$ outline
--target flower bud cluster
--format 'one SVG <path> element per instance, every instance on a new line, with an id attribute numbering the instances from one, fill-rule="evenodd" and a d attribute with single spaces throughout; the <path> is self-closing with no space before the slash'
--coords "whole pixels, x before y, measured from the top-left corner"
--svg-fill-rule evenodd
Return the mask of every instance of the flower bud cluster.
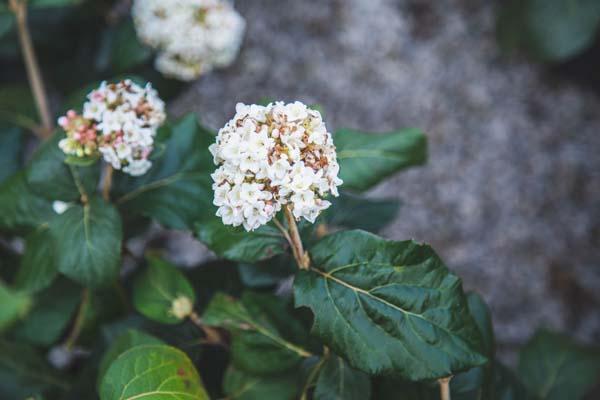
<path id="1" fill-rule="evenodd" d="M 270 221 L 283 206 L 289 207 L 296 219 L 304 218 L 313 223 L 320 212 L 331 205 L 325 198 L 329 194 L 339 196 L 337 187 L 343 183 L 338 177 L 339 167 L 331 135 L 327 130 L 320 113 L 299 102 L 287 104 L 276 102 L 266 106 L 237 104 L 235 116 L 219 132 L 215 143 L 209 147 L 218 168 L 213 174 L 214 203 L 218 208 L 217 215 L 222 218 L 224 224 L 236 226 L 243 225 L 246 230 L 251 231 Z"/>
<path id="2" fill-rule="evenodd" d="M 224 67 L 231 64 L 239 51 L 245 30 L 245 21 L 228 0 L 135 0 L 132 11 L 138 37 L 144 42 L 159 51 L 155 64 L 156 68 L 165 75 L 186 81 L 192 80 L 216 67 Z"/>
<path id="3" fill-rule="evenodd" d="M 67 154 L 79 157 L 90 156 L 100 156 L 114 168 L 134 176 L 142 175 L 150 168 L 152 163 L 148 158 L 153 148 L 154 137 L 158 128 L 165 120 L 164 103 L 149 83 L 143 88 L 128 79 L 114 84 L 103 82 L 99 88 L 94 90 L 87 96 L 88 100 L 83 106 L 83 114 L 79 115 L 73 110 L 68 111 L 66 116 L 59 118 L 58 123 L 65 131 L 67 136 L 59 142 L 59 147 Z"/>

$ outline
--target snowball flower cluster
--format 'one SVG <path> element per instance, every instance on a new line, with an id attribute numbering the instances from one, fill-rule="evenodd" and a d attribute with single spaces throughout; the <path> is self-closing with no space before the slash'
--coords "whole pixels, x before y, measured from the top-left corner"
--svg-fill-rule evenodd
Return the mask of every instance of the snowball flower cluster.
<path id="1" fill-rule="evenodd" d="M 165 120 L 164 104 L 149 82 L 144 88 L 128 80 L 112 84 L 102 83 L 100 87 L 87 95 L 88 101 L 84 104 L 82 116 L 71 110 L 57 121 L 65 131 L 67 136 L 58 143 L 65 154 L 81 157 L 90 156 L 100 156 L 114 168 L 134 176 L 145 174 L 152 164 L 148 158 L 153 148 L 154 137 L 158 128 Z"/>
<path id="2" fill-rule="evenodd" d="M 136 0 L 133 5 L 132 12 L 138 37 L 148 45 L 159 51 L 155 64 L 156 68 L 165 75 L 187 81 L 192 80 L 216 67 L 224 67 L 232 63 L 240 48 L 245 29 L 245 21 L 228 0 Z"/>
<path id="3" fill-rule="evenodd" d="M 287 104 L 276 102 L 266 106 L 237 104 L 235 116 L 219 132 L 215 143 L 209 147 L 218 168 L 213 174 L 214 203 L 218 208 L 217 215 L 222 218 L 224 224 L 236 226 L 243 225 L 246 230 L 251 231 L 270 221 L 284 205 L 290 208 L 296 219 L 304 218 L 313 223 L 320 212 L 331 205 L 325 198 L 329 193 L 338 197 L 338 187 L 343 182 L 338 178 L 339 166 L 331 135 L 327 130 L 320 113 L 299 102 Z"/>

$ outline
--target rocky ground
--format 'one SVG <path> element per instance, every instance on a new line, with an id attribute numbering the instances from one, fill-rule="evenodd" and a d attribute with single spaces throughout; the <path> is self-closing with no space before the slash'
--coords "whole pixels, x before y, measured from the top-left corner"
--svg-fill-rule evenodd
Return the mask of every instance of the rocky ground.
<path id="1" fill-rule="evenodd" d="M 422 128 L 429 136 L 430 154 L 428 165 L 399 175 L 374 190 L 371 195 L 397 197 L 405 203 L 399 216 L 384 233 L 394 239 L 413 238 L 433 244 L 451 268 L 463 276 L 466 288 L 480 292 L 491 305 L 501 354 L 510 362 L 516 347 L 525 341 L 540 325 L 571 333 L 587 341 L 600 341 L 600 314 L 596 312 L 600 299 L 600 267 L 597 260 L 600 238 L 600 104 L 597 95 L 564 79 L 549 75 L 540 67 L 520 59 L 503 57 L 494 40 L 494 1 L 457 0 L 266 0 L 237 2 L 249 25 L 243 52 L 234 67 L 205 76 L 188 89 L 172 106 L 173 115 L 194 110 L 210 127 L 219 128 L 233 115 L 235 102 L 258 102 L 262 97 L 322 104 L 326 112 L 326 120 L 332 131 L 343 126 L 379 132 L 410 126 Z M 196 247 L 182 255 L 190 264 L 203 255 L 202 248 Z M 191 240 L 181 242 L 179 237 L 172 245 L 187 248 Z"/>

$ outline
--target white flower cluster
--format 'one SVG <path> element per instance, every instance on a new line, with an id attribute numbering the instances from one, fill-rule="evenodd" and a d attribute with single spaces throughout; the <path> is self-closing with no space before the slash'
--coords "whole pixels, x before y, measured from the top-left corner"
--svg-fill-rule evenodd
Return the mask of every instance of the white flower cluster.
<path id="1" fill-rule="evenodd" d="M 164 103 L 149 83 L 143 88 L 128 79 L 114 84 L 102 83 L 100 87 L 87 95 L 88 101 L 84 104 L 82 116 L 72 110 L 59 119 L 59 123 L 67 133 L 67 137 L 59 142 L 59 147 L 67 154 L 79 156 L 89 156 L 102 155 L 104 160 L 112 165 L 113 169 L 121 169 L 126 173 L 135 176 L 145 174 L 152 164 L 148 158 L 153 148 L 154 137 L 158 128 L 165 121 Z"/>
<path id="2" fill-rule="evenodd" d="M 218 168 L 213 174 L 214 204 L 219 207 L 216 215 L 222 218 L 224 224 L 236 226 L 243 225 L 246 230 L 251 231 L 270 221 L 284 204 L 290 207 L 296 219 L 304 218 L 313 223 L 320 212 L 330 206 L 330 202 L 324 199 L 328 193 L 338 197 L 337 187 L 343 183 L 338 177 L 339 167 L 331 135 L 327 130 L 320 113 L 299 102 L 287 104 L 276 102 L 266 106 L 237 104 L 235 117 L 220 130 L 215 143 L 209 147 Z"/>
<path id="3" fill-rule="evenodd" d="M 132 12 L 138 36 L 144 42 L 159 51 L 155 64 L 156 68 L 165 75 L 186 81 L 192 80 L 216 67 L 225 67 L 232 63 L 238 52 L 242 42 L 245 29 L 245 21 L 228 0 L 136 0 L 133 5 Z"/>

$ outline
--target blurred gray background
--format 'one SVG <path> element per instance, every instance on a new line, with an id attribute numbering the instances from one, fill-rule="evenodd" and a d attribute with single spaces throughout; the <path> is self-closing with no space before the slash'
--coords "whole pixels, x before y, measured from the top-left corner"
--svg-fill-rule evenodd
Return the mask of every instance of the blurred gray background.
<path id="1" fill-rule="evenodd" d="M 322 104 L 330 130 L 347 127 L 376 132 L 414 126 L 426 130 L 431 148 L 428 165 L 399 174 L 372 191 L 371 196 L 400 198 L 404 204 L 397 218 L 383 234 L 392 239 L 414 238 L 432 244 L 450 267 L 463 277 L 465 288 L 480 292 L 491 307 L 501 356 L 507 361 L 514 361 L 514 351 L 540 326 L 554 328 L 590 342 L 600 342 L 600 265 L 600 102 L 597 94 L 584 86 L 548 73 L 544 68 L 517 57 L 507 57 L 499 51 L 494 35 L 494 2 L 458 0 L 265 0 L 237 2 L 237 7 L 248 21 L 247 38 L 236 65 L 201 78 L 171 105 L 172 116 L 195 111 L 208 126 L 218 129 L 233 115 L 235 102 L 257 103 L 262 97 Z M 171 256 L 190 265 L 206 255 L 202 247 L 186 235 L 174 233 Z"/>

